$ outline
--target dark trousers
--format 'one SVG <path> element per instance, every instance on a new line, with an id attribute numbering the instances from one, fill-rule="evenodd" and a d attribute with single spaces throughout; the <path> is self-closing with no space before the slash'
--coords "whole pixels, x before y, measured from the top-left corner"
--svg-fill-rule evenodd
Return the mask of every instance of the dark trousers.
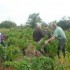
<path id="1" fill-rule="evenodd" d="M 3 40 L 2 39 L 1 43 L 3 46 L 4 48 L 5 46 L 5 44 Z"/>
<path id="2" fill-rule="evenodd" d="M 60 58 L 60 51 L 62 51 L 64 58 L 65 56 L 65 52 L 66 40 L 65 38 L 61 39 L 60 38 L 58 45 L 58 58 Z"/>

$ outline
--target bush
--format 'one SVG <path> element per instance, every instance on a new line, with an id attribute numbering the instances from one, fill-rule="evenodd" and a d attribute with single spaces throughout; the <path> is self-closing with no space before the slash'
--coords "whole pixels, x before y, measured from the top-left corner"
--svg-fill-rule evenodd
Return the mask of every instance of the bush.
<path id="1" fill-rule="evenodd" d="M 54 66 L 53 68 L 53 60 L 52 59 L 48 57 L 42 57 L 44 56 L 37 58 L 36 57 L 32 58 L 33 59 L 27 58 L 27 57 L 22 60 L 17 62 L 18 61 L 12 62 L 5 62 L 5 66 L 11 66 L 15 68 L 15 70 L 53 70 Z"/>
<path id="2" fill-rule="evenodd" d="M 20 54 L 20 49 L 19 48 L 12 45 L 11 45 L 9 46 L 5 48 L 4 49 L 1 45 L 0 48 L 1 51 L 0 52 L 1 57 L 6 61 L 12 60 L 11 61 L 16 59 Z"/>

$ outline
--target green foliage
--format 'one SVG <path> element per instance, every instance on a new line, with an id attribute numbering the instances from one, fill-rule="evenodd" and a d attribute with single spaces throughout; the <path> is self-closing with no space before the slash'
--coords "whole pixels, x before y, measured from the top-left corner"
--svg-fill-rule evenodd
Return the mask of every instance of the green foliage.
<path id="1" fill-rule="evenodd" d="M 20 49 L 24 49 L 27 48 L 28 45 L 32 42 L 33 42 L 32 36 L 33 30 L 32 28 L 26 27 L 28 28 L 19 29 L 15 28 L 17 29 L 14 28 L 9 30 L 8 35 L 9 38 L 8 39 L 6 42 L 6 44 L 10 46 L 11 45 L 13 45 L 17 47 L 17 45 Z"/>
<path id="2" fill-rule="evenodd" d="M 7 60 L 13 60 L 17 58 L 20 54 L 20 49 L 19 48 L 12 45 L 10 46 L 5 49 L 6 59 Z"/>
<path id="3" fill-rule="evenodd" d="M 21 48 L 19 49 L 23 49 L 27 48 L 28 44 L 28 43 L 27 39 L 20 39 L 18 42 L 18 46 Z"/>
<path id="4" fill-rule="evenodd" d="M 42 57 L 44 56 L 37 58 L 33 58 L 32 61 L 32 67 L 31 65 L 32 69 L 33 70 L 52 70 L 53 66 L 52 68 L 53 60 L 52 59 L 48 57 Z"/>
<path id="5" fill-rule="evenodd" d="M 17 46 L 18 41 L 19 40 L 14 37 L 9 37 L 9 38 L 6 43 L 7 43 L 8 46 L 13 45 Z"/>
<path id="6" fill-rule="evenodd" d="M 4 56 L 4 50 L 2 45 L 0 45 L 0 57 L 3 58 Z"/>
<path id="7" fill-rule="evenodd" d="M 0 28 L 11 28 L 16 26 L 16 24 L 14 22 L 10 21 L 4 21 L 0 24 Z"/>
<path id="8" fill-rule="evenodd" d="M 38 57 L 36 58 L 37 57 L 27 58 L 28 57 L 24 58 L 22 61 L 20 58 L 18 62 L 13 60 L 14 60 L 19 57 L 20 57 L 20 49 L 23 49 L 24 48 L 24 49 L 26 48 L 29 47 L 29 44 L 30 44 L 38 49 L 37 50 L 41 50 L 41 48 L 43 49 L 42 47 L 46 39 L 47 40 L 48 38 L 47 35 L 39 42 L 39 44 L 36 43 L 36 42 L 34 42 L 33 38 L 32 38 L 33 31 L 34 29 L 30 28 L 30 27 L 27 27 L 26 28 L 25 27 L 21 29 L 21 28 L 13 28 L 13 29 L 11 28 L 8 32 L 6 32 L 8 35 L 9 38 L 8 38 L 8 40 L 6 41 L 6 44 L 10 43 L 10 46 L 7 46 L 7 48 L 3 48 L 2 45 L 0 45 L 0 57 L 4 58 L 6 61 L 5 63 L 6 66 L 11 66 L 14 67 L 16 70 L 53 70 L 51 68 L 53 68 L 53 65 L 56 70 L 59 70 L 62 69 L 63 70 L 64 67 L 64 65 L 57 65 L 56 63 L 58 63 L 58 60 L 56 60 L 56 63 L 53 64 L 53 60 L 50 57 Z M 48 53 L 51 57 L 54 57 L 54 59 L 57 59 L 55 57 L 57 53 L 57 47 L 59 47 L 57 46 L 57 40 L 53 41 L 47 45 L 46 45 L 46 49 L 45 49 L 47 53 Z M 70 59 L 69 59 L 70 58 L 70 32 L 69 31 L 65 31 L 66 34 L 66 37 L 67 37 L 67 44 L 66 44 L 66 50 L 68 53 L 66 53 L 68 58 L 66 60 L 68 60 L 67 64 L 66 64 L 66 67 L 68 67 L 69 68 L 70 67 L 70 64 L 68 64 L 68 62 L 70 62 Z M 12 62 L 10 61 L 10 62 L 7 61 L 12 60 Z M 56 64 L 56 65 L 54 66 L 54 64 Z M 19 49 L 19 48 L 21 48 Z M 13 46 L 12 46 L 13 45 Z M 69 60 L 68 60 L 69 59 Z M 68 65 L 67 65 L 68 64 Z M 56 68 L 55 67 L 56 67 Z"/>
<path id="9" fill-rule="evenodd" d="M 48 56 L 53 57 L 57 54 L 57 41 L 58 40 L 54 41 L 46 45 L 45 48 L 46 55 L 50 55 Z M 48 39 L 47 34 L 45 37 L 41 39 L 37 44 L 36 42 L 36 49 L 40 51 L 41 50 L 45 51 L 44 50 L 44 44 L 45 40 L 47 40 Z"/>
<path id="10" fill-rule="evenodd" d="M 37 58 L 35 57 L 31 59 L 29 57 L 27 60 L 27 57 L 22 60 L 17 62 L 18 61 L 12 62 L 5 62 L 4 65 L 7 66 L 11 66 L 15 68 L 15 70 L 52 70 L 53 66 L 52 68 L 53 60 L 52 59 L 48 57 L 42 57 L 44 56 Z"/>
<path id="11" fill-rule="evenodd" d="M 66 33 L 67 40 L 66 41 L 66 49 L 70 54 L 70 32 L 68 31 L 64 32 Z"/>
<path id="12" fill-rule="evenodd" d="M 59 64 L 57 68 L 54 70 L 64 70 L 63 65 L 61 64 Z"/>
<path id="13" fill-rule="evenodd" d="M 1 46 L 0 47 L 0 56 L 6 61 L 12 60 L 11 61 L 17 58 L 20 54 L 20 49 L 19 48 L 12 45 L 9 46 L 5 48 Z"/>

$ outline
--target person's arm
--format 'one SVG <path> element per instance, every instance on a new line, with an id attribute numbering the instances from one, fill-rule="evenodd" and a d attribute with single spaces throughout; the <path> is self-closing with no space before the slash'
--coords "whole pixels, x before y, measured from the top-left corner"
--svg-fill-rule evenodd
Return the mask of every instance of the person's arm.
<path id="1" fill-rule="evenodd" d="M 53 36 L 51 38 L 45 41 L 45 44 L 47 44 L 56 38 L 57 37 Z"/>

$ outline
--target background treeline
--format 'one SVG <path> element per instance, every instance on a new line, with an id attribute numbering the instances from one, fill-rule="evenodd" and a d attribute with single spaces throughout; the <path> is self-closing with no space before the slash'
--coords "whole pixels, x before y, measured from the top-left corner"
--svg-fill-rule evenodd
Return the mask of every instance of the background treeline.
<path id="1" fill-rule="evenodd" d="M 40 18 L 39 13 L 34 13 L 29 15 L 28 19 L 28 18 L 25 26 L 29 26 L 29 27 L 35 28 L 35 27 L 37 23 L 40 23 L 40 24 L 46 24 L 46 22 L 43 21 L 42 19 Z M 67 17 L 67 18 L 65 16 L 64 17 L 62 17 L 62 19 L 57 22 L 57 21 L 54 21 L 54 22 L 56 22 L 56 24 L 66 30 L 66 29 L 69 29 L 70 28 L 70 17 Z M 7 20 L 6 21 L 3 21 L 0 23 L 0 28 L 12 28 L 12 27 L 16 27 L 17 26 L 17 23 L 14 22 L 13 21 Z M 24 26 L 22 23 L 19 27 L 23 27 Z M 47 23 L 48 25 L 49 23 Z M 50 21 L 51 22 L 51 21 Z M 52 22 L 53 22 L 53 21 Z"/>

